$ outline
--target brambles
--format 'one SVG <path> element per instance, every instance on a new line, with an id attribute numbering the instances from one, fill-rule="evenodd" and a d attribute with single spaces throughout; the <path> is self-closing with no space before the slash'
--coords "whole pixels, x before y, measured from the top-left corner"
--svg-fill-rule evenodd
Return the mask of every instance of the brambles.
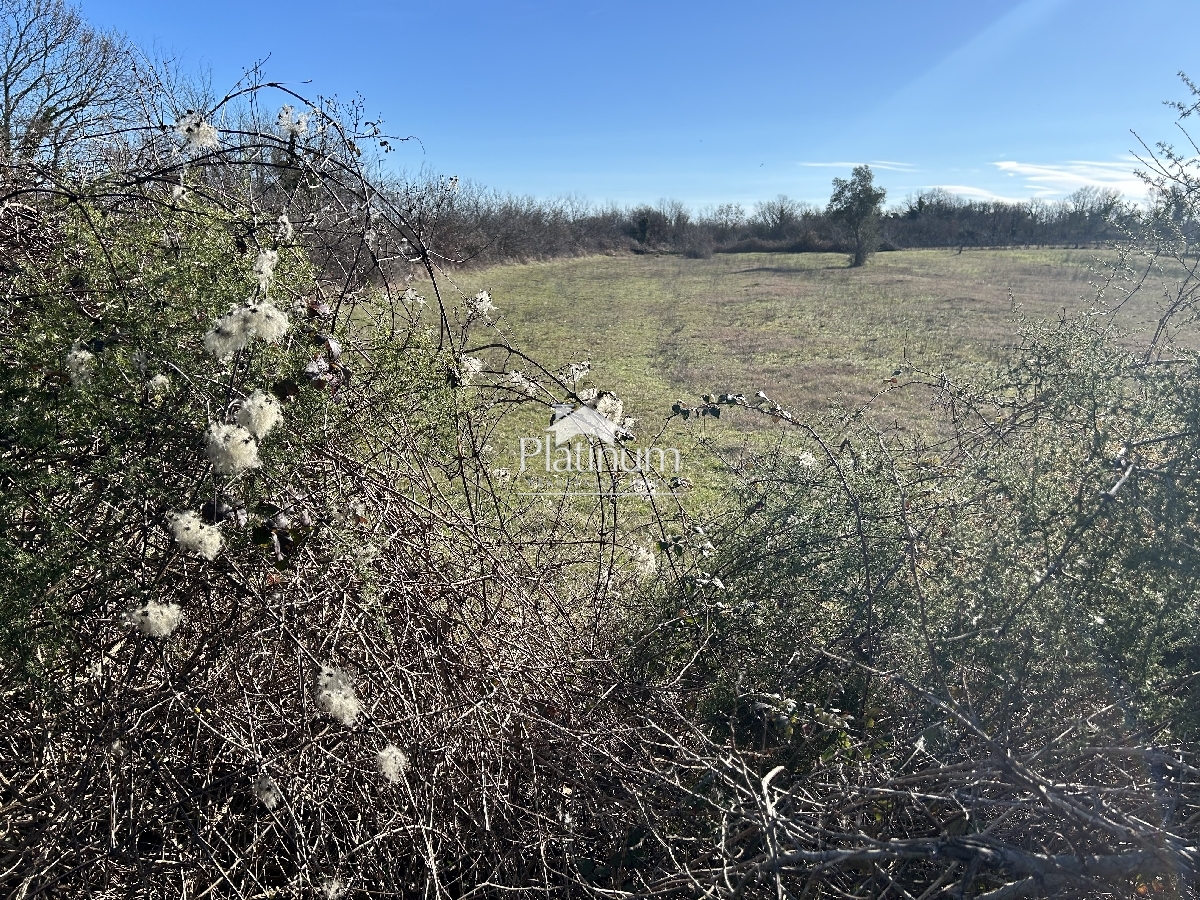
<path id="1" fill-rule="evenodd" d="M 3 889 L 88 893 L 137 882 L 157 891 L 180 872 L 197 892 L 233 880 L 238 892 L 346 892 L 365 882 L 402 895 L 430 882 L 464 894 L 506 869 L 505 884 L 523 890 L 532 871 L 567 867 L 565 844 L 542 848 L 547 827 L 562 835 L 562 780 L 603 769 L 642 726 L 596 705 L 592 688 L 611 673 L 603 649 L 616 636 L 611 600 L 636 578 L 608 549 L 621 537 L 614 521 L 601 530 L 541 501 L 522 503 L 493 487 L 475 436 L 494 426 L 492 396 L 546 404 L 575 388 L 525 357 L 516 394 L 509 387 L 500 312 L 487 292 L 450 300 L 421 227 L 408 222 L 366 178 L 360 147 L 376 133 L 324 106 L 286 95 L 292 110 L 259 122 L 250 107 L 179 114 L 177 134 L 147 124 L 92 182 L 30 163 L 6 170 L 5 190 L 31 200 L 0 212 L 9 259 L 3 337 L 11 351 L 0 374 L 5 441 L 0 451 L 0 616 L 5 700 L 18 710 L 0 746 L 3 769 L 21 783 L 4 797 Z M 112 803 L 136 812 L 114 828 L 102 824 Z M 161 879 L 143 864 L 173 858 Z M 236 132 L 209 124 L 245 116 Z M 261 102 L 274 87 L 248 85 Z"/>
<path id="2" fill-rule="evenodd" d="M 814 885 L 843 896 L 918 895 L 940 889 L 983 897 L 1193 895 L 1200 800 L 1194 777 L 1200 708 L 1191 689 L 1200 652 L 1200 613 L 1194 590 L 1200 447 L 1200 363 L 1189 325 L 1195 300 L 1194 207 L 1177 216 L 1159 205 L 1104 277 L 1094 305 L 1057 323 L 1027 321 L 1008 371 L 980 384 L 906 367 L 895 374 L 935 392 L 950 432 L 943 443 L 911 445 L 861 424 L 857 415 L 829 422 L 804 421 L 761 392 L 735 398 L 737 409 L 794 425 L 799 439 L 775 454 L 761 455 L 740 471 L 740 507 L 706 550 L 682 537 L 663 545 L 693 572 L 647 606 L 644 638 L 628 655 L 638 679 L 676 689 L 730 755 L 673 747 L 674 759 L 696 775 L 681 786 L 679 803 L 712 811 L 685 833 L 664 814 L 651 831 L 668 853 L 667 832 L 689 842 L 692 863 L 651 883 L 646 893 L 670 894 L 696 882 L 741 895 L 772 896 Z M 1162 320 L 1141 345 L 1112 324 L 1116 311 L 1150 279 L 1163 282 Z M 1157 192 L 1172 205 L 1195 187 L 1195 163 L 1167 152 L 1158 160 Z"/>

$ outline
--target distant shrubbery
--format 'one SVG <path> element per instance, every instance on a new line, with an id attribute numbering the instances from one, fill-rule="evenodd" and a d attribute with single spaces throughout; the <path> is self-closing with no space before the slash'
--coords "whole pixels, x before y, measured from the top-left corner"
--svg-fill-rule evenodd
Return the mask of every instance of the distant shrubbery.
<path id="1" fill-rule="evenodd" d="M 853 234 L 823 209 L 782 196 L 755 204 L 749 211 L 739 204 L 726 204 L 693 212 L 677 200 L 661 200 L 657 205 L 595 207 L 576 197 L 546 200 L 504 194 L 464 179 L 450 195 L 443 188 L 447 180 L 427 174 L 391 186 L 413 212 L 424 211 L 424 219 L 444 245 L 458 247 L 454 262 L 470 265 L 596 253 L 665 252 L 703 258 L 714 253 L 765 252 L 854 252 Z M 1016 203 L 968 200 L 941 190 L 925 191 L 884 213 L 879 226 L 880 249 L 1051 246 L 1094 247 L 1124 235 L 1137 216 L 1138 208 L 1111 191 L 1082 188 L 1063 201 Z"/>

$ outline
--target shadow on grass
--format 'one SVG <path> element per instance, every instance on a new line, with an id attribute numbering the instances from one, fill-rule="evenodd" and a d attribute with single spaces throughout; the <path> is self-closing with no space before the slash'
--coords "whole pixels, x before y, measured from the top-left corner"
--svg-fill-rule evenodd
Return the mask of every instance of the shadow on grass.
<path id="1" fill-rule="evenodd" d="M 825 266 L 795 268 L 787 267 L 754 267 L 737 270 L 733 270 L 730 274 L 769 273 L 776 274 L 802 274 L 821 271 L 844 271 L 852 268 L 844 265 L 829 265 Z"/>

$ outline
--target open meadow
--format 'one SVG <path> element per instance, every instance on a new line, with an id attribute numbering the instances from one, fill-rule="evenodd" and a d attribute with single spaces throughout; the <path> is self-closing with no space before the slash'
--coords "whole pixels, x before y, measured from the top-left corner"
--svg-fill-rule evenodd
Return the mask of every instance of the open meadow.
<path id="1" fill-rule="evenodd" d="M 670 256 L 597 256 L 501 266 L 459 274 L 455 279 L 465 291 L 490 290 L 518 348 L 549 365 L 590 359 L 594 383 L 624 397 L 628 414 L 654 419 L 665 416 L 676 397 L 693 404 L 705 393 L 762 391 L 804 414 L 822 413 L 833 403 L 853 408 L 873 400 L 903 362 L 958 378 L 987 377 L 1019 341 L 1017 314 L 1054 319 L 1082 308 L 1094 297 L 1102 266 L 1099 250 L 1009 250 L 921 250 L 879 253 L 864 268 L 849 268 L 842 254 L 729 254 L 701 260 Z M 882 426 L 915 427 L 929 418 L 929 394 L 908 390 L 886 394 L 872 402 L 873 418 Z M 1142 327 L 1156 318 L 1153 293 L 1137 295 L 1119 320 L 1128 328 Z"/>

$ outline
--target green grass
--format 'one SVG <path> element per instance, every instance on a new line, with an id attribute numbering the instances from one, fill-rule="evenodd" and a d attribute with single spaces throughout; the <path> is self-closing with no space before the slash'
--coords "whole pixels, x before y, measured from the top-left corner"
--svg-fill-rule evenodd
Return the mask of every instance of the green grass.
<path id="1" fill-rule="evenodd" d="M 705 393 L 762 391 L 806 417 L 819 417 L 835 405 L 852 408 L 870 403 L 868 415 L 881 426 L 928 435 L 936 427 L 931 390 L 891 388 L 892 372 L 906 361 L 928 371 L 987 379 L 1018 339 L 1014 305 L 1033 318 L 1054 318 L 1081 308 L 1095 293 L 1095 251 L 1060 250 L 928 251 L 880 253 L 861 269 L 849 269 L 842 254 L 738 254 L 699 260 L 662 256 L 587 257 L 502 266 L 457 274 L 455 280 L 463 291 L 490 290 L 512 344 L 550 368 L 573 361 L 591 360 L 593 384 L 620 396 L 646 432 L 657 429 L 677 397 L 694 404 Z M 706 434 L 730 451 L 747 439 L 761 447 L 767 422 L 738 410 L 714 427 L 706 421 Z M 512 458 L 517 437 L 545 427 L 544 413 L 527 410 L 502 426 L 495 437 L 501 458 Z M 1138 299 L 1122 312 L 1127 326 L 1153 318 L 1152 299 Z M 657 443 L 685 446 L 701 429 L 677 422 Z"/>
<path id="2" fill-rule="evenodd" d="M 503 266 L 467 273 L 456 279 L 469 290 L 490 289 L 516 346 L 548 364 L 590 358 L 596 384 L 613 389 L 635 409 L 665 411 L 676 397 L 690 398 L 711 392 L 762 390 L 807 413 L 828 408 L 830 400 L 853 406 L 869 400 L 904 359 L 928 369 L 977 374 L 995 366 L 1016 339 L 1012 301 L 1033 317 L 1052 317 L 1080 307 L 1091 294 L 1093 251 L 1051 250 L 950 251 L 936 250 L 877 254 L 864 269 L 847 269 L 844 256 L 829 254 L 724 254 L 704 261 L 670 257 L 592 257 Z M 1151 311 L 1140 305 L 1129 312 L 1143 320 Z M 882 406 L 914 412 L 904 400 Z"/>

